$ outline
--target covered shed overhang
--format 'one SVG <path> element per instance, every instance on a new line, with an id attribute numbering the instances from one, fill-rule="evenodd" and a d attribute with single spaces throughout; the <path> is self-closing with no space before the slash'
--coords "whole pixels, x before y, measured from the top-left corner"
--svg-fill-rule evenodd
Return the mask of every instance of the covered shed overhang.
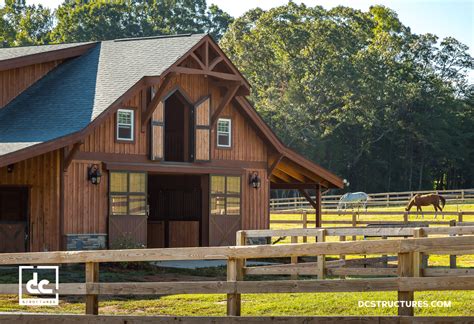
<path id="1" fill-rule="evenodd" d="M 270 189 L 291 189 L 298 190 L 302 196 L 306 199 L 315 210 L 316 227 L 321 227 L 321 212 L 322 214 L 321 200 L 322 190 L 333 188 L 343 188 L 343 180 L 318 165 L 317 165 L 298 154 L 285 147 L 286 153 L 281 153 L 272 160 L 268 171 L 268 175 L 270 182 Z M 314 190 L 315 194 L 314 199 L 307 190 Z"/>

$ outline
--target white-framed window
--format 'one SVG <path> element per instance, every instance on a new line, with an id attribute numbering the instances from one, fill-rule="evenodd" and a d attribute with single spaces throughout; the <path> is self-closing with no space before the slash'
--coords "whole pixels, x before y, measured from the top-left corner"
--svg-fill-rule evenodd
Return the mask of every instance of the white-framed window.
<path id="1" fill-rule="evenodd" d="M 219 118 L 217 124 L 217 146 L 220 147 L 231 147 L 231 129 L 232 131 L 231 123 L 231 119 Z"/>
<path id="2" fill-rule="evenodd" d="M 117 140 L 126 141 L 134 141 L 134 111 L 130 109 L 119 109 L 117 112 L 117 130 L 116 132 L 117 136 Z"/>

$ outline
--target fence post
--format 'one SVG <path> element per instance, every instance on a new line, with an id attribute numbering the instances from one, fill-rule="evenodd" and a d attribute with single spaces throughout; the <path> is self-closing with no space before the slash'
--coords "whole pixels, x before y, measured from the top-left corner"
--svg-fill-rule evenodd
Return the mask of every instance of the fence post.
<path id="1" fill-rule="evenodd" d="M 413 274 L 413 253 L 398 253 L 398 273 L 399 277 L 411 277 Z M 407 305 L 403 305 L 402 302 L 413 302 L 414 298 L 414 291 L 398 291 L 398 300 L 399 304 L 398 309 L 398 316 L 414 316 L 414 310 L 412 306 L 408 307 Z"/>
<path id="2" fill-rule="evenodd" d="M 227 261 L 227 282 L 236 282 L 242 280 L 242 270 L 239 266 L 239 260 L 234 258 L 229 258 Z M 241 295 L 237 293 L 227 294 L 227 316 L 241 316 Z"/>
<path id="3" fill-rule="evenodd" d="M 457 267 L 456 263 L 456 255 L 451 255 L 449 256 L 450 262 L 450 267 L 451 269 L 455 269 Z M 455 220 L 451 220 L 449 223 L 449 226 L 456 226 L 456 222 Z M 449 235 L 452 236 L 456 236 L 453 234 Z"/>
<path id="4" fill-rule="evenodd" d="M 422 277 L 423 275 L 424 263 L 424 254 L 420 252 L 413 252 L 413 267 L 414 265 L 413 272 L 413 276 L 416 277 Z M 424 237 L 426 236 L 424 230 L 421 228 L 415 228 L 413 234 L 414 238 L 419 238 Z"/>
<path id="5" fill-rule="evenodd" d="M 383 261 L 383 265 L 386 269 L 388 266 L 388 255 L 384 254 L 386 255 L 382 255 Z M 384 240 L 388 239 L 387 238 L 387 236 L 382 236 L 381 238 Z"/>
<path id="6" fill-rule="evenodd" d="M 339 236 L 339 241 L 341 242 L 346 241 L 346 237 L 344 234 L 343 236 Z M 340 256 L 340 260 L 345 260 L 346 258 L 344 254 L 341 254 Z M 345 279 L 346 277 L 345 275 L 341 275 L 340 278 L 341 279 Z"/>
<path id="7" fill-rule="evenodd" d="M 317 274 L 317 278 L 320 279 L 324 279 L 325 273 L 325 255 L 318 255 L 317 258 L 317 267 L 318 269 Z M 325 242 L 326 232 L 325 228 L 320 230 L 318 230 L 317 237 L 316 236 L 317 240 L 318 243 L 323 242 Z"/>
<path id="8" fill-rule="evenodd" d="M 307 212 L 308 211 L 304 210 L 302 215 L 303 221 L 303 228 L 306 229 L 307 227 Z M 303 236 L 303 243 L 307 243 L 307 236 Z"/>
<path id="9" fill-rule="evenodd" d="M 291 256 L 291 264 L 297 265 L 298 261 L 298 256 Z M 298 237 L 296 236 L 291 236 L 291 244 L 298 243 Z M 292 273 L 291 275 L 291 279 L 294 280 L 298 279 L 298 274 L 296 273 Z M 296 268 L 295 266 L 294 270 Z"/>
<path id="10" fill-rule="evenodd" d="M 386 195 L 386 207 L 389 207 L 390 205 L 390 195 L 388 192 Z"/>
<path id="11" fill-rule="evenodd" d="M 354 213 L 352 215 L 352 227 L 355 227 L 353 228 L 357 227 L 357 215 L 358 214 Z M 355 235 L 353 237 L 352 235 L 352 240 L 355 241 L 357 239 Z"/>
<path id="12" fill-rule="evenodd" d="M 463 212 L 458 212 L 458 223 L 464 222 L 463 221 Z"/>
<path id="13" fill-rule="evenodd" d="M 403 222 L 406 224 L 408 224 L 408 213 L 406 210 L 403 215 Z"/>
<path id="14" fill-rule="evenodd" d="M 88 284 L 96 283 L 99 282 L 99 263 L 87 262 L 85 265 L 86 290 L 87 291 L 86 298 L 86 315 L 98 315 L 98 294 L 90 294 L 90 289 Z"/>
<path id="15" fill-rule="evenodd" d="M 236 246 L 245 246 L 246 244 L 246 236 L 245 231 L 241 230 L 236 232 Z M 246 259 L 242 259 L 238 261 L 242 264 L 240 264 L 240 267 L 243 268 L 246 266 Z M 270 239 L 271 241 L 271 238 Z"/>

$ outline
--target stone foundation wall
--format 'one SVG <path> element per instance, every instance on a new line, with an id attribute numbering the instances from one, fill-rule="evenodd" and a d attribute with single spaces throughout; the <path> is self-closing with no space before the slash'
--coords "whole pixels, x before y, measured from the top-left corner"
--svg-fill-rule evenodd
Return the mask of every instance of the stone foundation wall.
<path id="1" fill-rule="evenodd" d="M 66 234 L 66 248 L 68 251 L 87 250 L 101 250 L 107 248 L 106 241 L 107 243 L 107 234 Z"/>

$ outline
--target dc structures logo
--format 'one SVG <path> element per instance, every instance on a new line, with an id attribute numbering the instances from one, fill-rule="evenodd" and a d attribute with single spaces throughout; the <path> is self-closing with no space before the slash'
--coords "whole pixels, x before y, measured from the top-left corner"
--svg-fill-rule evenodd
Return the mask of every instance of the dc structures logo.
<path id="1" fill-rule="evenodd" d="M 19 266 L 19 305 L 59 305 L 59 266 Z M 45 277 L 48 273 L 53 275 L 55 279 L 54 290 L 50 286 L 50 281 L 43 277 L 40 281 L 40 274 Z M 23 278 L 27 277 L 33 277 L 28 280 L 25 286 L 26 292 L 23 289 Z M 25 294 L 29 295 L 26 297 L 23 295 Z"/>

